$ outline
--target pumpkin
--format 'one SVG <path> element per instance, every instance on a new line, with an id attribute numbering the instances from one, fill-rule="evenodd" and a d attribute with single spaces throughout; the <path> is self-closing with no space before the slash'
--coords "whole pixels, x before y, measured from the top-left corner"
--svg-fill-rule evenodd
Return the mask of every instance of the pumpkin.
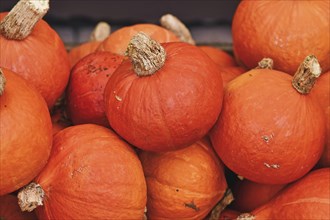
<path id="1" fill-rule="evenodd" d="M 204 137 L 215 123 L 221 110 L 223 92 L 222 79 L 217 67 L 211 59 L 197 47 L 186 43 L 178 42 L 165 43 L 161 45 L 144 34 L 140 33 L 132 38 L 128 50 L 130 59 L 124 60 L 111 77 L 105 88 L 105 111 L 111 127 L 121 136 L 131 144 L 143 150 L 158 151 L 165 151 L 178 149 L 186 147 Z"/>
<path id="2" fill-rule="evenodd" d="M 248 71 L 244 68 L 239 66 L 224 66 L 219 68 L 223 82 L 223 87 L 225 87 L 229 82 L 237 77 L 243 73 Z"/>
<path id="3" fill-rule="evenodd" d="M 105 22 L 99 22 L 91 33 L 89 41 L 83 43 L 70 49 L 69 53 L 68 54 L 70 62 L 71 68 L 72 69 L 75 64 L 81 59 L 87 55 L 95 51 L 99 46 L 104 39 L 108 37 L 111 31 L 111 28 L 109 24 Z"/>
<path id="4" fill-rule="evenodd" d="M 90 54 L 80 60 L 74 67 L 71 72 L 69 83 L 66 92 L 66 107 L 68 116 L 74 124 L 92 123 L 104 126 L 109 127 L 109 124 L 105 114 L 104 105 L 104 89 L 108 80 L 112 74 L 117 68 L 122 61 L 124 57 L 105 51 L 98 51 Z"/>
<path id="5" fill-rule="evenodd" d="M 44 98 L 49 108 L 53 106 L 58 98 L 62 95 L 68 82 L 70 71 L 69 61 L 66 49 L 63 42 L 59 36 L 42 18 L 49 8 L 48 4 L 48 0 L 41 1 L 29 0 L 20 0 L 9 13 L 6 12 L 0 13 L 0 52 L 2 55 L 0 61 L 0 66 L 9 69 L 18 74 L 35 86 Z"/>
<path id="6" fill-rule="evenodd" d="M 46 166 L 35 179 L 32 183 L 20 190 L 18 194 L 19 202 L 22 211 L 31 211 L 37 207 L 36 212 L 39 219 L 137 219 L 142 220 L 146 204 L 146 184 L 141 163 L 134 150 L 116 134 L 107 128 L 98 125 L 90 124 L 83 125 L 77 125 L 66 128 L 57 133 L 54 137 L 52 152 L 49 161 Z"/>
<path id="7" fill-rule="evenodd" d="M 250 69 L 255 67 L 260 59 L 265 57 L 269 57 L 273 59 L 275 64 L 275 69 L 293 75 L 301 62 L 307 54 L 314 54 L 318 59 L 323 70 L 326 71 L 330 69 L 330 61 L 329 57 L 330 49 L 330 44 L 329 40 L 330 36 L 330 22 L 330 2 L 327 0 L 319 1 L 241 1 L 234 14 L 232 25 L 233 50 L 237 61 Z"/>
<path id="8" fill-rule="evenodd" d="M 129 26 L 121 27 L 123 28 L 118 29 L 111 34 L 101 43 L 97 49 L 99 51 L 109 51 L 116 54 L 120 55 L 124 55 L 131 38 L 139 32 L 144 32 L 152 38 L 161 43 L 166 42 L 174 42 L 179 40 L 176 35 L 164 28 L 154 24 L 143 23 L 141 24 L 137 24 Z"/>
<path id="9" fill-rule="evenodd" d="M 330 167 L 330 83 L 330 71 L 326 71 L 328 72 L 322 74 L 316 83 L 316 85 L 310 94 L 316 96 L 319 101 L 319 102 L 322 107 L 325 114 L 326 122 L 326 138 L 325 147 L 321 157 L 318 163 L 318 167 Z"/>
<path id="10" fill-rule="evenodd" d="M 278 194 L 287 184 L 265 184 L 257 183 L 244 179 L 236 183 L 231 189 L 234 197 L 234 201 L 230 204 L 230 208 L 242 212 L 249 212 L 255 209 L 264 204 L 270 200 Z"/>
<path id="11" fill-rule="evenodd" d="M 284 219 L 297 220 L 324 219 L 328 219 L 330 215 L 329 203 L 330 187 L 330 168 L 323 168 L 311 172 L 302 178 L 290 185 L 282 191 L 273 199 L 249 213 L 241 214 L 236 220 L 246 220 L 269 219 Z"/>
<path id="12" fill-rule="evenodd" d="M 0 173 L 0 196 L 13 192 L 30 182 L 41 170 L 45 165 L 50 154 L 52 143 L 52 129 L 51 118 L 46 103 L 38 91 L 25 80 L 17 74 L 5 68 L 0 68 L 0 113 L 1 117 L 0 130 L 0 162 L 1 166 Z"/>
<path id="13" fill-rule="evenodd" d="M 61 97 L 52 109 L 51 114 L 52 127 L 52 131 L 53 135 L 54 135 L 61 130 L 72 125 L 72 123 L 69 119 L 66 113 L 65 108 L 65 103 L 64 97 Z"/>
<path id="14" fill-rule="evenodd" d="M 235 61 L 233 57 L 229 54 L 223 50 L 219 48 L 213 47 L 215 46 L 200 45 L 199 48 L 203 50 L 219 67 L 230 67 L 237 66 Z"/>
<path id="15" fill-rule="evenodd" d="M 274 184 L 285 184 L 296 180 L 309 172 L 319 159 L 323 150 L 325 136 L 324 113 L 313 96 L 308 95 L 321 71 L 319 64 L 315 56 L 308 56 L 301 65 L 294 77 L 286 73 L 269 69 L 253 69 L 232 80 L 225 88 L 223 106 L 219 119 L 210 133 L 213 146 L 225 165 L 235 173 L 257 183 Z"/>
<path id="16" fill-rule="evenodd" d="M 3 220 L 37 220 L 37 217 L 34 212 L 29 212 L 29 213 L 20 211 L 20 208 L 18 204 L 18 200 L 16 196 L 11 194 L 5 194 L 7 195 L 0 196 L 0 219 Z"/>
<path id="17" fill-rule="evenodd" d="M 139 155 L 146 178 L 148 192 L 147 207 L 147 217 L 151 219 L 203 219 L 220 200 L 224 196 L 227 186 L 223 165 L 213 150 L 211 144 L 207 139 L 203 139 L 183 149 L 161 153 L 142 151 Z"/>

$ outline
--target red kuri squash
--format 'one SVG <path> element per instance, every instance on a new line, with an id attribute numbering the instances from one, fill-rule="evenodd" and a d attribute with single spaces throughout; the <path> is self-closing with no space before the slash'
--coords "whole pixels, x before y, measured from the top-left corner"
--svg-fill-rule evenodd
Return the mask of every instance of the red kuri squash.
<path id="1" fill-rule="evenodd" d="M 0 144 L 0 165 L 0 195 L 4 195 L 11 192 L 15 191 L 30 182 L 41 170 L 45 165 L 50 154 L 52 143 L 52 127 L 50 114 L 44 100 L 38 91 L 25 80 L 15 73 L 4 68 L 0 68 Z"/>
<path id="2" fill-rule="evenodd" d="M 219 115 L 221 109 L 223 94 L 222 78 L 217 67 L 211 59 L 197 47 L 186 43 L 176 42 L 160 44 L 153 40 L 142 32 L 132 38 L 128 51 L 130 59 L 124 60 L 113 74 L 105 89 L 105 111 L 111 127 L 126 140 L 135 146 L 144 150 L 157 151 L 164 151 L 173 150 L 185 147 L 204 137 L 215 123 Z"/>

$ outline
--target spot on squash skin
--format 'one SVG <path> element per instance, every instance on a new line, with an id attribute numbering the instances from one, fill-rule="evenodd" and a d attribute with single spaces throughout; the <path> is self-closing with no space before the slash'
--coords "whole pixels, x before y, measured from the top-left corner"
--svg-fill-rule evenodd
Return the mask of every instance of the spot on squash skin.
<path id="1" fill-rule="evenodd" d="M 122 98 L 120 96 L 116 95 L 115 96 L 116 100 L 121 101 L 122 101 Z"/>
<path id="2" fill-rule="evenodd" d="M 268 144 L 270 141 L 271 140 L 274 138 L 274 134 L 272 132 L 269 136 L 267 135 L 263 135 L 261 138 Z"/>
<path id="3" fill-rule="evenodd" d="M 198 211 L 201 209 L 197 207 L 195 203 L 194 205 L 194 201 L 189 202 L 191 203 L 184 203 L 185 207 L 187 207 L 196 210 L 194 211 Z"/>
<path id="4" fill-rule="evenodd" d="M 280 167 L 280 165 L 278 164 L 269 164 L 265 162 L 264 161 L 264 165 L 268 168 L 279 169 Z"/>

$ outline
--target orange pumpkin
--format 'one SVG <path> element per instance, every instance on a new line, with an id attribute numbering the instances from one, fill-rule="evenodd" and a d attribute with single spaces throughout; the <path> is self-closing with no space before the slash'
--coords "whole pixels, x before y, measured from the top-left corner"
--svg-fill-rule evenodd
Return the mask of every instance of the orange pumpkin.
<path id="1" fill-rule="evenodd" d="M 223 93 L 222 79 L 217 67 L 211 59 L 197 47 L 186 43 L 177 42 L 165 43 L 161 45 L 141 32 L 131 40 L 128 51 L 130 59 L 124 60 L 111 77 L 105 89 L 105 111 L 111 127 L 121 136 L 131 144 L 143 150 L 158 151 L 165 151 L 183 148 L 204 137 L 215 123 L 220 113 Z"/>
<path id="2" fill-rule="evenodd" d="M 0 195 L 4 195 L 15 191 L 30 182 L 41 170 L 45 165 L 50 154 L 52 143 L 52 129 L 51 118 L 46 103 L 38 91 L 25 80 L 15 73 L 9 70 L 2 68 L 0 71 L 0 91 L 4 92 L 0 96 L 0 113 L 1 117 L 0 130 L 0 162 L 1 166 L 0 173 Z M 4 83 L 4 77 L 6 83 Z"/>
<path id="3" fill-rule="evenodd" d="M 184 149 L 162 153 L 156 153 L 143 151 L 139 154 L 146 178 L 148 191 L 147 208 L 147 216 L 151 219 L 203 219 L 221 199 L 225 193 L 227 185 L 223 165 L 212 149 L 210 143 L 207 139 L 203 139 Z"/>
<path id="4" fill-rule="evenodd" d="M 247 71 L 245 68 L 237 66 L 224 66 L 219 68 L 223 82 L 223 87 L 225 87 L 229 82 L 237 77 L 243 73 Z"/>
<path id="5" fill-rule="evenodd" d="M 11 194 L 5 194 L 7 195 L 0 196 L 0 219 L 3 220 L 37 220 L 37 215 L 36 217 L 35 212 L 22 212 L 19 207 L 18 202 L 18 200 L 16 196 Z"/>
<path id="6" fill-rule="evenodd" d="M 316 170 L 309 173 L 305 176 L 289 186 L 282 191 L 273 199 L 249 213 L 242 214 L 237 219 L 255 220 L 262 219 L 281 219 L 300 220 L 323 219 L 329 219 L 330 213 L 329 205 L 330 185 L 330 168 L 325 168 Z"/>
<path id="7" fill-rule="evenodd" d="M 18 195 L 20 208 L 24 211 L 31 211 L 39 205 L 44 204 L 35 210 L 39 219 L 136 219 L 140 220 L 143 218 L 146 204 L 146 184 L 141 163 L 134 150 L 116 134 L 110 130 L 101 126 L 90 124 L 85 124 L 68 127 L 57 133 L 54 137 L 52 152 L 49 161 L 46 166 L 39 174 L 32 183 L 20 190 Z"/>
<path id="8" fill-rule="evenodd" d="M 119 29 L 115 31 L 106 38 L 100 45 L 97 50 L 100 51 L 109 51 L 116 54 L 120 55 L 124 55 L 131 38 L 139 32 L 143 32 L 150 36 L 153 39 L 161 43 L 166 42 L 172 42 L 179 41 L 175 34 L 168 30 L 159 26 L 154 24 L 150 24 L 146 23 L 147 24 L 137 24 L 130 26 L 126 26 Z"/>
<path id="9" fill-rule="evenodd" d="M 198 47 L 203 50 L 219 67 L 236 66 L 236 63 L 234 59 L 231 55 L 219 48 L 218 48 L 212 46 L 208 46 L 204 45 L 203 47 L 202 45 Z"/>
<path id="10" fill-rule="evenodd" d="M 313 56 L 308 56 L 302 64 L 294 77 L 283 72 L 267 69 L 254 69 L 243 74 L 232 81 L 225 87 L 223 108 L 219 118 L 210 135 L 213 145 L 223 162 L 233 171 L 243 177 L 255 182 L 269 184 L 284 184 L 298 179 L 310 171 L 319 159 L 323 150 L 325 135 L 324 113 L 313 96 L 308 94 L 321 72 L 317 59 Z"/>
<path id="11" fill-rule="evenodd" d="M 313 54 L 317 57 L 324 71 L 330 70 L 330 61 L 329 57 L 330 49 L 330 2 L 326 0 L 319 1 L 241 1 L 236 10 L 233 18 L 232 27 L 233 47 L 234 53 L 239 62 L 246 66 L 250 69 L 255 67 L 260 60 L 265 57 L 269 57 L 273 59 L 275 64 L 274 69 L 282 71 L 293 75 L 301 62 L 307 54 Z"/>
<path id="12" fill-rule="evenodd" d="M 41 19 L 47 10 L 48 1 L 43 1 L 42 4 L 38 1 L 30 0 L 20 0 L 17 4 L 9 13 L 4 12 L 0 14 L 0 54 L 1 52 L 0 66 L 9 69 L 18 74 L 35 86 L 44 98 L 49 108 L 51 108 L 64 91 L 69 79 L 70 69 L 69 61 L 66 49 L 63 42 L 59 36 L 45 21 Z"/>

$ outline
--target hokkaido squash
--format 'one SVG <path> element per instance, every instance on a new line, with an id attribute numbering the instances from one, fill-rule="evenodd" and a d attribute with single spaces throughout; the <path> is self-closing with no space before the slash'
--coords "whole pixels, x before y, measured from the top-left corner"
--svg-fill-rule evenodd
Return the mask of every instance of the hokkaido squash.
<path id="1" fill-rule="evenodd" d="M 234 59 L 230 54 L 219 48 L 217 48 L 213 46 L 202 45 L 198 47 L 203 50 L 219 67 L 228 67 L 237 66 L 237 65 Z"/>
<path id="2" fill-rule="evenodd" d="M 144 23 L 142 24 L 137 24 L 130 26 L 126 26 L 119 29 L 115 31 L 111 34 L 101 43 L 97 49 L 97 51 L 108 51 L 120 55 L 125 55 L 125 52 L 132 37 L 139 32 L 143 32 L 145 33 L 155 40 L 161 43 L 166 42 L 174 42 L 179 41 L 175 34 L 168 30 L 155 24 Z"/>
<path id="3" fill-rule="evenodd" d="M 270 219 L 279 219 L 302 220 L 309 220 L 313 219 L 324 220 L 329 219 L 330 213 L 330 208 L 329 210 L 330 202 L 329 198 L 330 192 L 330 168 L 322 168 L 311 172 L 302 178 L 290 185 L 282 191 L 273 199 L 267 203 L 249 213 L 245 213 L 240 215 L 236 220 L 247 220 Z"/>
<path id="4" fill-rule="evenodd" d="M 269 69 L 253 69 L 241 75 L 232 81 L 225 87 L 223 107 L 219 119 L 210 134 L 213 146 L 224 163 L 234 172 L 243 177 L 255 182 L 269 184 L 285 184 L 296 180 L 309 172 L 320 158 L 325 143 L 325 120 L 323 111 L 314 96 L 308 95 L 321 71 L 319 64 L 315 56 L 308 56 L 301 65 L 294 77 L 283 72 Z"/>
<path id="5" fill-rule="evenodd" d="M 219 67 L 219 68 L 223 82 L 223 86 L 225 87 L 229 82 L 245 72 L 247 72 L 248 71 L 244 68 L 239 66 L 225 66 L 223 67 Z"/>
<path id="6" fill-rule="evenodd" d="M 232 25 L 233 51 L 238 62 L 244 65 L 249 69 L 254 68 L 261 59 L 265 57 L 269 57 L 273 59 L 275 64 L 274 69 L 293 75 L 300 64 L 307 54 L 314 54 L 318 59 L 323 71 L 330 70 L 330 61 L 329 57 L 330 49 L 330 3 L 328 0 L 312 1 L 251 1 L 241 1 L 234 14 Z"/>
<path id="7" fill-rule="evenodd" d="M 109 24 L 105 22 L 99 22 L 91 33 L 89 41 L 83 43 L 70 49 L 69 53 L 68 54 L 70 62 L 71 68 L 81 59 L 87 55 L 91 53 L 96 51 L 96 50 L 102 42 L 102 41 L 108 37 L 111 31 L 111 28 Z"/>
<path id="8" fill-rule="evenodd" d="M 53 107 L 56 101 L 63 93 L 68 82 L 70 72 L 70 68 L 68 56 L 66 49 L 62 40 L 59 36 L 42 18 L 49 8 L 48 4 L 49 0 L 38 1 L 32 0 L 20 0 L 9 13 L 6 12 L 0 13 L 0 54 L 1 52 L 0 66 L 9 69 L 18 74 L 28 81 L 31 85 L 35 86 L 44 98 L 49 108 Z"/>
<path id="9" fill-rule="evenodd" d="M 190 145 L 204 137 L 215 123 L 221 110 L 223 91 L 222 79 L 217 67 L 211 59 L 197 47 L 186 43 L 178 42 L 165 43 L 161 45 L 145 34 L 140 33 L 131 39 L 128 49 L 130 59 L 124 60 L 111 77 L 105 89 L 105 111 L 111 127 L 121 136 L 131 144 L 143 150 L 158 151 L 165 151 L 183 148 Z"/>
<path id="10" fill-rule="evenodd" d="M 66 128 L 57 133 L 54 137 L 52 152 L 49 160 L 46 166 L 39 174 L 32 183 L 20 190 L 18 194 L 19 202 L 22 211 L 31 211 L 37 207 L 36 212 L 38 219 L 135 219 L 142 220 L 146 204 L 146 184 L 141 163 L 134 150 L 116 134 L 110 130 L 101 126 L 90 124 L 83 125 L 77 125 Z"/>
<path id="11" fill-rule="evenodd" d="M 1 117 L 0 130 L 0 162 L 1 166 L 0 173 L 0 196 L 13 192 L 27 184 L 42 170 L 46 163 L 50 154 L 52 143 L 52 129 L 51 118 L 46 103 L 38 91 L 25 80 L 17 74 L 4 68 L 0 68 L 0 113 Z"/>
<path id="12" fill-rule="evenodd" d="M 34 212 L 22 212 L 18 204 L 18 200 L 16 196 L 11 194 L 5 194 L 7 195 L 0 196 L 0 219 L 3 220 L 37 220 L 37 217 Z"/>
<path id="13" fill-rule="evenodd" d="M 142 151 L 139 155 L 144 171 L 146 178 L 148 192 L 147 207 L 147 217 L 151 219 L 203 219 L 220 200 L 225 194 L 227 186 L 223 165 L 213 150 L 211 144 L 207 139 L 203 139 L 183 149 L 164 153 L 158 153 Z"/>
<path id="14" fill-rule="evenodd" d="M 74 67 L 71 72 L 69 83 L 66 92 L 66 109 L 69 117 L 74 124 L 92 123 L 104 126 L 109 127 L 109 123 L 105 114 L 104 99 L 104 90 L 108 80 L 114 71 L 115 71 L 125 57 L 105 51 L 98 51 L 90 54 L 81 59 Z"/>

